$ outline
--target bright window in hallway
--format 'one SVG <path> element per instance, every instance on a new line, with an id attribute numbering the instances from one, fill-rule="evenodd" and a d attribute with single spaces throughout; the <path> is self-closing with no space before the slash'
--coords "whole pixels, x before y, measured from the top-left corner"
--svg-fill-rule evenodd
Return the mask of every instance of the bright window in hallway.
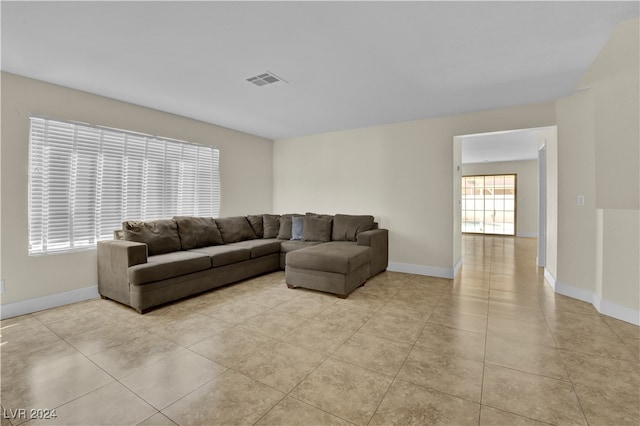
<path id="1" fill-rule="evenodd" d="M 463 176 L 461 192 L 461 231 L 467 233 L 474 233 L 508 235 L 515 235 L 516 229 L 516 188 L 517 176 L 514 174 L 504 175 Z"/>

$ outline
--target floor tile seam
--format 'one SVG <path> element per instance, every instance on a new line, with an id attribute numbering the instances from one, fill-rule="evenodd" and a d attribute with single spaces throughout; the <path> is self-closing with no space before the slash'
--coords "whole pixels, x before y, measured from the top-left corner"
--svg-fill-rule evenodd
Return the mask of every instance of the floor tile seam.
<path id="1" fill-rule="evenodd" d="M 594 392 L 602 393 L 614 396 L 618 396 L 629 397 L 634 398 L 640 406 L 640 401 L 638 401 L 639 397 L 638 393 L 632 394 L 627 392 L 623 392 L 616 390 L 604 390 L 597 386 L 591 385 L 593 384 L 574 383 L 574 388 L 585 388 L 590 390 Z M 576 390 L 576 396 L 578 393 Z"/>
<path id="2" fill-rule="evenodd" d="M 388 394 L 396 380 L 396 377 L 394 377 L 385 391 L 383 396 L 382 397 L 378 402 L 378 403 L 373 411 L 372 415 L 368 419 L 366 424 L 369 425 L 377 413 L 381 405 L 386 398 Z M 397 377 L 397 375 L 401 369 L 403 367 L 401 367 L 396 374 Z"/>
<path id="3" fill-rule="evenodd" d="M 234 364 L 230 369 L 237 373 L 238 373 L 250 378 L 251 380 L 255 380 L 268 386 L 286 395 L 289 395 L 295 389 L 303 382 L 321 365 L 328 359 L 331 357 L 327 354 L 323 354 L 317 353 L 323 357 L 314 367 L 287 392 L 277 389 L 272 386 L 265 383 L 257 379 L 254 379 L 250 377 L 245 373 L 237 369 L 239 363 Z"/>
<path id="4" fill-rule="evenodd" d="M 321 355 L 325 357 L 325 358 L 321 363 L 323 362 L 334 353 L 348 340 L 359 331 L 362 327 L 361 325 L 358 329 L 354 329 L 353 333 L 352 333 L 337 346 L 337 348 L 330 353 L 324 352 L 320 352 L 314 349 L 310 349 L 289 341 L 283 340 L 283 338 L 277 338 L 260 334 L 281 343 L 287 344 L 295 347 L 301 349 Z M 351 331 L 351 329 L 333 324 L 330 325 L 342 329 L 346 331 Z M 295 331 L 295 328 L 292 331 L 283 337 L 287 336 Z M 253 330 L 244 329 L 248 331 L 254 332 Z M 317 323 L 322 323 L 321 321 L 317 321 Z M 235 367 L 238 363 L 234 364 Z M 255 352 L 251 354 L 252 356 Z M 267 343 L 265 347 L 268 345 Z"/>
<path id="5" fill-rule="evenodd" d="M 284 394 L 280 399 L 263 414 L 254 422 L 253 421 L 252 426 L 255 426 L 277 406 L 285 399 L 288 397 L 288 394 Z"/>
<path id="6" fill-rule="evenodd" d="M 428 391 L 443 395 L 477 405 L 479 409 L 483 405 L 481 401 L 476 401 L 462 396 L 453 394 L 445 391 L 421 384 L 413 382 L 411 381 L 397 377 L 394 379 L 394 383 L 397 381 L 403 382 L 428 390 Z"/>
<path id="7" fill-rule="evenodd" d="M 164 362 L 168 359 L 175 356 L 182 358 L 182 354 L 164 354 L 154 361 L 143 365 L 134 369 L 123 376 L 119 378 L 113 376 L 116 380 L 120 382 L 125 379 L 137 373 L 141 370 L 150 366 L 153 366 L 159 363 Z M 216 361 L 210 359 L 198 353 L 191 350 L 190 348 L 175 344 L 180 348 L 205 359 L 227 369 L 229 368 L 225 366 Z M 90 359 L 92 362 L 94 361 Z M 122 383 L 125 387 L 124 383 Z"/>
<path id="8" fill-rule="evenodd" d="M 393 377 L 393 378 L 383 397 L 379 401 L 371 417 L 369 418 L 368 423 L 374 418 L 380 406 L 386 397 L 391 388 L 396 381 L 397 380 L 402 380 L 397 377 L 403 369 L 411 353 L 414 349 L 416 345 L 417 340 L 416 338 L 416 342 L 414 342 L 409 350 L 405 356 L 403 361 Z M 427 322 L 425 322 L 419 332 L 418 337 L 422 334 L 426 326 Z M 433 315 L 433 309 L 427 320 Z"/>
<path id="9" fill-rule="evenodd" d="M 161 410 L 158 411 L 167 417 L 176 424 L 180 424 L 175 420 L 171 418 L 166 414 L 163 411 L 174 405 L 188 396 L 210 383 L 210 382 L 219 378 L 223 375 L 229 373 L 229 371 L 241 375 L 248 380 L 259 383 L 259 384 L 267 387 L 274 391 L 275 391 L 283 395 L 274 406 L 281 402 L 288 394 L 288 393 L 278 389 L 259 380 L 251 378 L 246 374 L 240 371 L 236 370 L 231 367 L 227 367 L 225 371 L 208 380 L 199 386 L 190 391 L 186 394 L 174 401 Z M 267 410 L 270 411 L 271 409 Z"/>
<path id="10" fill-rule="evenodd" d="M 577 354 L 600 358 L 607 359 L 614 361 L 629 363 L 633 363 L 635 361 L 630 361 L 627 359 L 618 358 L 610 356 L 606 356 L 598 354 L 591 352 L 584 352 L 580 350 L 568 348 L 561 346 L 557 343 L 555 334 L 551 331 L 551 336 L 556 344 L 556 349 L 560 350 L 577 353 Z M 625 343 L 623 339 L 618 338 L 620 343 L 624 346 L 632 357 L 636 360 L 638 359 Z"/>
<path id="11" fill-rule="evenodd" d="M 103 352 L 103 351 L 90 355 L 86 355 L 73 345 L 53 330 L 50 329 L 47 325 L 43 323 L 37 318 L 36 319 L 44 326 L 48 329 L 54 334 L 62 341 L 95 366 L 110 377 L 115 381 L 118 381 L 118 379 L 95 362 L 91 357 Z M 111 349 L 122 345 L 116 345 L 107 349 Z"/>
<path id="12" fill-rule="evenodd" d="M 318 406 L 313 404 L 309 401 L 303 400 L 299 398 L 294 395 L 290 395 L 293 390 L 291 392 L 286 395 L 284 399 L 287 397 L 294 399 L 299 402 L 304 404 L 321 411 L 333 417 L 335 417 L 346 422 L 351 425 L 355 425 L 354 423 L 334 413 L 328 411 Z M 253 424 L 257 426 L 257 422 Z"/>
<path id="13" fill-rule="evenodd" d="M 424 323 L 423 326 L 418 334 L 416 338 L 413 342 L 405 341 L 388 337 L 384 336 L 382 336 L 373 332 L 364 330 L 359 330 L 361 333 L 372 336 L 392 342 L 400 344 L 409 345 L 414 346 L 417 340 L 422 332 L 423 327 L 424 329 Z"/>
<path id="14" fill-rule="evenodd" d="M 569 374 L 567 374 L 568 380 L 563 380 L 546 376 L 536 373 L 534 373 L 517 369 L 517 368 L 499 365 L 489 363 L 485 363 L 485 367 L 496 367 L 513 371 L 524 374 L 532 375 L 542 379 L 547 379 L 555 381 L 565 385 L 570 385 L 571 390 L 577 399 L 577 393 L 575 390 L 575 385 Z"/>
<path id="15" fill-rule="evenodd" d="M 556 325 L 555 329 L 551 329 L 551 332 L 555 339 L 555 334 L 559 332 L 553 330 L 559 330 L 560 333 L 570 333 L 573 335 L 579 335 L 587 337 L 595 335 L 610 338 L 614 341 L 620 344 L 624 344 L 624 340 L 617 335 L 613 333 L 605 332 L 601 332 L 597 330 L 589 331 L 583 330 L 579 330 L 571 329 L 568 327 L 560 325 Z"/>
<path id="16" fill-rule="evenodd" d="M 577 402 L 584 419 L 585 423 L 585 424 L 589 425 L 589 421 L 588 420 L 581 400 L 576 390 L 576 386 L 567 369 L 563 359 L 562 358 L 560 352 L 560 358 L 561 360 L 569 381 L 570 384 L 571 382 L 571 387 L 572 391 L 575 396 Z"/>
<path id="17" fill-rule="evenodd" d="M 334 327 L 340 328 L 345 330 L 349 330 L 352 328 L 350 327 L 345 327 L 344 325 L 340 324 L 340 325 L 335 323 L 322 320 L 315 317 L 309 319 L 309 322 L 312 322 L 316 324 L 328 324 Z M 356 332 L 360 330 L 364 324 L 370 320 L 368 318 L 366 321 L 356 328 L 354 328 L 354 332 L 352 335 Z M 293 331 L 296 329 L 292 330 Z"/>
<path id="18" fill-rule="evenodd" d="M 482 367 L 481 389 L 480 390 L 480 404 L 482 404 L 483 397 L 484 391 L 485 368 L 486 364 L 486 360 L 488 336 L 488 325 L 489 321 L 488 314 L 487 315 L 487 323 L 485 331 L 484 345 Z M 491 290 L 488 291 L 491 292 Z M 490 292 L 489 295 L 490 297 Z"/>
<path id="19" fill-rule="evenodd" d="M 548 425 L 555 426 L 555 424 L 551 423 L 549 423 L 540 419 L 533 418 L 523 414 L 510 411 L 504 408 L 495 407 L 495 406 L 488 404 L 483 403 L 482 402 L 481 407 L 487 407 L 500 411 L 520 417 L 525 418 L 532 421 L 537 422 Z"/>
<path id="20" fill-rule="evenodd" d="M 128 386 L 124 383 L 122 381 L 124 378 L 117 380 L 119 384 L 120 384 L 147 404 L 158 412 L 153 414 L 159 413 L 163 410 L 167 408 L 171 405 L 176 402 L 180 399 L 182 399 L 182 396 L 161 408 L 159 408 L 154 405 L 149 401 L 146 400 L 143 396 L 139 394 L 133 389 Z M 223 372 L 218 374 L 210 379 L 211 380 L 227 371 L 228 370 L 224 370 Z M 199 385 L 196 389 L 200 387 Z"/>
<path id="21" fill-rule="evenodd" d="M 609 324 L 610 323 L 602 318 L 606 316 L 604 315 L 599 313 L 600 316 L 602 320 L 613 333 L 615 335 L 626 345 L 625 340 L 630 339 L 638 340 L 638 344 L 640 344 L 640 336 L 636 337 L 627 336 L 623 334 L 623 336 L 616 332 L 616 330 Z M 638 326 L 638 327 L 640 331 L 640 326 Z"/>
<path id="22" fill-rule="evenodd" d="M 564 364 L 561 362 L 567 378 L 565 379 L 561 379 L 557 377 L 554 377 L 540 373 L 530 371 L 511 366 L 506 365 L 502 364 L 492 361 L 486 360 L 484 363 L 485 366 L 498 367 L 516 371 L 522 373 L 534 375 L 539 377 L 552 379 L 558 381 L 572 384 L 568 372 L 564 368 Z"/>
<path id="23" fill-rule="evenodd" d="M 60 409 L 60 408 L 86 396 L 98 391 L 102 390 L 102 389 L 115 383 L 119 383 L 117 379 L 114 379 L 114 380 L 99 387 L 90 391 L 86 392 L 63 403 L 55 407 L 56 410 Z M 144 402 L 148 404 L 147 402 L 143 400 Z"/>
<path id="24" fill-rule="evenodd" d="M 457 308 L 449 305 L 439 305 L 435 307 L 445 308 L 449 310 L 451 310 L 463 313 L 479 315 L 483 315 L 488 317 L 488 309 L 487 312 L 483 314 L 483 313 L 474 312 Z"/>
<path id="25" fill-rule="evenodd" d="M 257 334 L 264 337 L 281 342 L 292 344 L 282 339 L 297 329 L 297 328 L 303 324 L 300 324 L 286 333 L 282 336 L 275 336 L 264 333 L 264 332 L 247 327 L 244 323 L 240 323 L 236 325 L 243 330 L 248 332 Z M 305 323 L 307 322 L 309 321 L 305 321 Z"/>
<path id="26" fill-rule="evenodd" d="M 396 378 L 397 372 L 393 375 L 387 373 L 383 373 L 372 368 L 366 366 L 360 365 L 352 361 L 342 359 L 334 356 L 335 352 L 333 354 L 327 355 L 326 359 L 321 362 L 323 362 L 330 358 L 331 360 L 336 361 L 343 363 L 348 364 L 355 367 L 367 370 L 376 374 L 382 375 L 387 377 L 391 379 Z M 401 368 L 397 370 L 399 372 Z"/>
<path id="27" fill-rule="evenodd" d="M 637 363 L 630 361 L 622 360 L 614 358 L 605 357 L 597 355 L 584 353 L 569 349 L 558 348 L 563 364 L 564 366 L 565 361 L 561 351 L 569 352 L 583 356 L 594 357 L 611 361 L 617 362 L 621 362 L 627 364 L 632 364 L 637 367 Z M 624 394 L 631 395 L 630 394 L 623 392 L 618 392 Z M 640 377 L 640 372 L 637 376 Z M 637 396 L 636 394 L 631 396 Z"/>

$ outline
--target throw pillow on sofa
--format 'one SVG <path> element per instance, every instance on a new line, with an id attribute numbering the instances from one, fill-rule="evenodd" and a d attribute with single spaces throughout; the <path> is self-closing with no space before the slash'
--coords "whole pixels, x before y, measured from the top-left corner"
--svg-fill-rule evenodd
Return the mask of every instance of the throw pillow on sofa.
<path id="1" fill-rule="evenodd" d="M 280 215 L 275 215 L 263 214 L 263 238 L 267 239 L 270 238 L 277 238 L 279 232 L 280 226 Z"/>
<path id="2" fill-rule="evenodd" d="M 369 215 L 348 215 L 336 214 L 333 221 L 332 240 L 337 241 L 355 241 L 358 233 L 374 229 L 374 217 Z"/>
<path id="3" fill-rule="evenodd" d="M 148 255 L 152 256 L 181 250 L 181 246 L 177 225 L 174 220 L 168 219 L 166 220 L 159 220 L 146 222 L 142 221 L 123 221 L 124 240 L 146 243 L 147 247 Z"/>
<path id="4" fill-rule="evenodd" d="M 279 231 L 277 237 L 279 239 L 288 240 L 292 240 L 292 219 L 295 215 L 295 217 L 300 217 L 303 215 L 297 214 L 285 214 L 280 217 L 280 226 Z"/>
<path id="5" fill-rule="evenodd" d="M 236 217 L 216 218 L 215 220 L 222 237 L 225 244 L 254 239 L 257 238 L 246 217 L 242 216 Z"/>
<path id="6" fill-rule="evenodd" d="M 307 215 L 303 220 L 303 230 L 302 241 L 310 241 L 327 242 L 331 241 L 332 219 L 325 217 L 313 216 Z"/>
<path id="7" fill-rule="evenodd" d="M 263 238 L 264 233 L 263 222 L 263 215 L 248 215 L 247 218 L 257 238 Z"/>
<path id="8" fill-rule="evenodd" d="M 292 233 L 291 240 L 302 240 L 303 236 L 304 217 L 297 216 L 293 216 L 295 217 L 292 217 Z"/>
<path id="9" fill-rule="evenodd" d="M 210 217 L 200 217 L 176 216 L 172 219 L 177 223 L 182 250 L 187 250 L 215 245 L 220 245 L 224 244 L 223 239 L 214 219 Z"/>
<path id="10" fill-rule="evenodd" d="M 280 216 L 280 224 L 279 231 L 277 237 L 279 239 L 290 240 L 292 235 L 292 218 L 289 214 L 289 216 Z"/>

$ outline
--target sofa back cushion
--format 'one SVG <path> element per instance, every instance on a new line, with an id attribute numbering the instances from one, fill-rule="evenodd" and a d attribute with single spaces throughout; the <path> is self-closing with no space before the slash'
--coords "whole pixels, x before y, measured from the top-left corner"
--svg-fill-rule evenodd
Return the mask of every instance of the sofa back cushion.
<path id="1" fill-rule="evenodd" d="M 263 238 L 267 239 L 268 238 L 277 238 L 279 232 L 280 226 L 280 216 L 276 215 L 264 214 L 263 217 Z"/>
<path id="2" fill-rule="evenodd" d="M 214 219 L 210 217 L 200 217 L 176 216 L 173 218 L 176 222 L 178 227 L 178 232 L 180 239 L 182 250 L 187 250 L 215 245 L 220 245 L 224 244 L 221 234 Z"/>
<path id="3" fill-rule="evenodd" d="M 246 217 L 242 216 L 236 216 L 238 217 L 216 218 L 215 220 L 224 242 L 226 244 L 247 240 L 253 239 L 257 238 Z"/>
<path id="4" fill-rule="evenodd" d="M 144 222 L 146 221 L 123 221 L 124 240 L 133 241 L 147 244 L 149 256 L 173 252 L 182 250 L 176 221 L 170 219 Z"/>
<path id="5" fill-rule="evenodd" d="M 332 233 L 332 219 L 327 217 L 313 216 L 308 215 L 304 217 L 302 239 L 304 241 L 309 241 L 326 242 L 331 241 Z"/>
<path id="6" fill-rule="evenodd" d="M 248 215 L 247 218 L 252 228 L 257 238 L 263 238 L 264 234 L 263 219 L 263 215 Z"/>
<path id="7" fill-rule="evenodd" d="M 355 241 L 358 233 L 374 229 L 374 217 L 369 215 L 348 215 L 336 214 L 334 217 L 332 235 L 332 240 L 337 241 Z"/>

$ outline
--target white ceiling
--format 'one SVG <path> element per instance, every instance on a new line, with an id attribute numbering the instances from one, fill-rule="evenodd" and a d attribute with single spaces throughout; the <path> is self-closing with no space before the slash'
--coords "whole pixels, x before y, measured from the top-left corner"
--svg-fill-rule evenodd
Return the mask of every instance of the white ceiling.
<path id="1" fill-rule="evenodd" d="M 639 15 L 639 2 L 176 2 L 2 2 L 2 70 L 213 123 L 270 138 L 281 138 L 551 100 L 568 94 L 620 21 Z M 257 87 L 244 79 L 269 70 L 290 83 L 274 87 Z"/>
<path id="2" fill-rule="evenodd" d="M 460 137 L 462 145 L 462 164 L 528 160 L 533 160 L 537 159 L 538 150 L 537 133 L 542 129 L 523 129 L 520 130 L 486 133 L 474 135 L 469 135 Z"/>

